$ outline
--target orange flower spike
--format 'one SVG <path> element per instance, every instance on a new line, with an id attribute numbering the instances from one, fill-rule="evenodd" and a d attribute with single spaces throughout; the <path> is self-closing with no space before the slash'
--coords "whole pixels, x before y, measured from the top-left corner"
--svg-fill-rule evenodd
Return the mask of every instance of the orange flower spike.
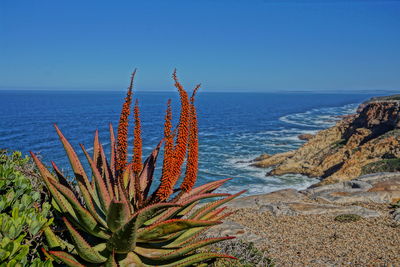
<path id="1" fill-rule="evenodd" d="M 167 199 L 172 193 L 173 183 L 172 185 L 173 175 L 174 156 L 173 152 L 174 144 L 172 129 L 172 119 L 171 100 L 168 100 L 164 128 L 164 139 L 165 143 L 164 148 L 164 155 L 162 173 L 161 179 L 161 183 L 156 193 L 156 197 L 162 201 Z"/>
<path id="2" fill-rule="evenodd" d="M 184 162 L 186 154 L 189 134 L 189 123 L 190 107 L 189 98 L 187 93 L 179 82 L 176 75 L 176 69 L 173 74 L 173 78 L 175 82 L 175 85 L 179 92 L 181 104 L 181 110 L 179 122 L 177 132 L 177 139 L 174 148 L 174 153 L 175 161 L 173 171 L 174 171 L 173 184 L 174 186 L 178 179 L 181 171 L 181 167 Z"/>
<path id="3" fill-rule="evenodd" d="M 133 171 L 136 175 L 140 174 L 141 171 L 143 167 L 142 162 L 142 149 L 141 128 L 141 123 L 139 115 L 139 111 L 138 100 L 136 100 L 134 110 L 134 118 L 135 122 L 134 135 L 134 141 L 133 156 L 132 163 L 133 163 L 132 167 Z"/>
<path id="4" fill-rule="evenodd" d="M 190 102 L 191 100 L 190 107 L 190 119 L 189 138 L 188 153 L 186 170 L 184 179 L 180 187 L 183 192 L 189 192 L 193 187 L 197 179 L 198 167 L 198 125 L 197 120 L 196 109 L 194 103 L 194 97 L 197 91 L 200 87 L 200 84 L 195 87 L 195 88 L 191 97 Z"/>
<path id="5" fill-rule="evenodd" d="M 124 170 L 127 164 L 127 158 L 128 136 L 128 125 L 130 112 L 130 108 L 132 100 L 132 94 L 133 82 L 136 71 L 136 68 L 132 74 L 129 88 L 122 109 L 118 126 L 117 140 L 116 167 L 117 172 L 117 176 L 121 174 Z"/>

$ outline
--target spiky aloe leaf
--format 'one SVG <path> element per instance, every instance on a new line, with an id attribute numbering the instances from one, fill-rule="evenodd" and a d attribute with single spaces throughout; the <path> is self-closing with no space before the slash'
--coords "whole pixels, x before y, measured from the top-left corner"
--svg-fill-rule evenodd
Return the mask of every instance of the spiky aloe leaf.
<path id="1" fill-rule="evenodd" d="M 51 161 L 52 166 L 55 173 L 58 181 L 65 186 L 69 186 L 67 179 L 65 177 L 59 169 L 55 163 L 56 162 Z"/>
<path id="2" fill-rule="evenodd" d="M 216 181 L 211 182 L 200 186 L 192 189 L 192 190 L 188 192 L 183 194 L 180 199 L 195 195 L 205 193 L 209 193 L 213 191 L 222 185 L 226 182 L 232 179 L 233 178 L 226 178 L 228 179 L 224 179 Z"/>
<path id="3" fill-rule="evenodd" d="M 239 192 L 223 199 L 216 201 L 202 207 L 197 210 L 190 216 L 188 216 L 192 219 L 198 219 L 204 216 L 218 207 L 226 203 L 240 195 L 246 192 L 248 190 L 243 190 Z"/>
<path id="4" fill-rule="evenodd" d="M 122 175 L 122 179 L 124 188 L 128 188 L 129 183 L 132 182 L 131 176 L 132 177 L 133 177 L 132 164 L 129 164 L 124 171 Z"/>
<path id="5" fill-rule="evenodd" d="M 99 165 L 100 156 L 101 158 L 99 147 L 100 142 L 99 141 L 99 133 L 97 129 L 95 132 L 93 146 L 93 157 L 92 159 L 94 163 L 95 163 L 97 167 L 101 167 Z"/>
<path id="6" fill-rule="evenodd" d="M 81 186 L 85 186 L 91 195 L 93 195 L 93 191 L 90 183 L 82 165 L 76 153 L 70 144 L 56 124 L 54 126 L 59 137 L 63 145 L 71 164 L 71 166 L 77 179 L 78 184 L 81 189 Z"/>
<path id="7" fill-rule="evenodd" d="M 140 184 L 140 188 L 143 193 L 144 198 L 147 198 L 153 179 L 153 176 L 156 165 L 156 161 L 162 144 L 162 140 L 152 152 L 150 156 L 145 160 L 144 164 L 143 169 L 139 177 Z"/>
<path id="8" fill-rule="evenodd" d="M 198 201 L 203 199 L 219 197 L 230 196 L 230 194 L 224 193 L 209 193 L 205 194 L 201 194 L 185 198 L 178 201 L 176 203 L 181 205 L 181 207 L 174 208 L 164 212 L 165 213 L 158 215 L 160 216 L 155 217 L 150 221 L 145 223 L 147 224 L 156 222 L 160 222 L 174 217 L 176 215 L 180 213 L 182 213 L 182 215 L 186 214 L 191 209 L 190 206 Z M 185 212 L 183 211 L 188 210 Z"/>
<path id="9" fill-rule="evenodd" d="M 51 181 L 52 185 L 66 198 L 74 209 L 77 217 L 77 221 L 81 226 L 92 234 L 98 237 L 103 238 L 107 238 L 110 236 L 100 229 L 99 225 L 94 217 L 84 208 L 81 205 L 72 192 L 66 187 L 60 184 L 55 181 Z"/>
<path id="10" fill-rule="evenodd" d="M 213 220 L 214 216 L 215 217 L 222 212 L 227 209 L 227 207 L 224 207 L 216 209 L 202 217 L 200 218 L 203 220 Z"/>
<path id="11" fill-rule="evenodd" d="M 116 144 L 114 130 L 112 125 L 110 122 L 109 126 L 110 138 L 110 168 L 112 175 L 113 178 L 117 177 L 116 176 L 115 170 L 116 154 Z M 110 183 L 115 185 L 115 182 Z M 116 192 L 115 189 L 114 192 Z"/>
<path id="12" fill-rule="evenodd" d="M 166 248 L 170 248 L 179 247 L 187 243 L 196 238 L 206 231 L 209 227 L 197 227 L 186 230 L 182 233 L 178 233 L 178 234 L 177 238 L 173 239 L 169 244 L 163 246 Z"/>
<path id="13" fill-rule="evenodd" d="M 211 238 L 205 239 L 197 242 L 178 249 L 176 249 L 171 252 L 155 257 L 151 257 L 151 259 L 156 260 L 165 261 L 177 258 L 182 256 L 204 246 L 219 242 L 226 240 L 232 239 L 235 237 L 230 237 Z"/>
<path id="14" fill-rule="evenodd" d="M 150 217 L 156 212 L 161 209 L 178 206 L 177 204 L 169 203 L 158 203 L 160 204 L 155 204 L 138 211 L 132 215 L 128 222 L 122 226 L 116 231 L 113 233 L 112 237 L 108 240 L 107 245 L 109 249 L 115 251 L 117 253 L 127 253 L 133 250 L 136 244 L 137 232 L 140 226 Z"/>
<path id="15" fill-rule="evenodd" d="M 108 207 L 111 201 L 106 185 L 97 167 L 90 157 L 83 144 L 80 144 L 81 147 L 87 159 L 92 170 L 95 181 L 96 188 L 98 193 L 100 202 L 102 206 L 104 211 L 108 210 Z"/>
<path id="16" fill-rule="evenodd" d="M 145 266 L 141 260 L 135 253 L 131 252 L 127 254 L 126 258 L 120 261 L 119 262 L 120 266 L 125 266 L 140 267 Z"/>
<path id="17" fill-rule="evenodd" d="M 50 228 L 51 227 L 46 227 L 43 232 L 44 232 L 48 246 L 51 248 L 61 247 L 61 245 L 58 238 L 57 237 L 54 233 Z"/>
<path id="18" fill-rule="evenodd" d="M 127 202 L 122 201 L 118 201 L 115 199 L 113 199 L 110 204 L 108 211 L 107 218 L 107 224 L 109 228 L 112 232 L 114 232 L 125 224 L 128 219 L 130 215 L 129 207 Z"/>
<path id="19" fill-rule="evenodd" d="M 86 242 L 86 241 L 73 227 L 65 217 L 64 216 L 63 220 L 68 230 L 74 241 L 76 250 L 79 254 L 80 257 L 85 260 L 92 263 L 101 263 L 106 262 L 107 258 L 103 256 Z"/>
<path id="20" fill-rule="evenodd" d="M 192 255 L 179 260 L 169 264 L 161 264 L 157 266 L 162 267 L 182 267 L 191 266 L 197 263 L 198 263 L 218 258 L 224 258 L 237 260 L 237 258 L 228 255 L 213 253 L 197 253 L 199 254 Z"/>
<path id="21" fill-rule="evenodd" d="M 72 267 L 85 267 L 85 265 L 83 265 L 71 255 L 65 252 L 61 251 L 49 251 L 49 252 L 52 256 L 66 264 L 67 266 Z"/>
<path id="22" fill-rule="evenodd" d="M 96 221 L 85 208 L 84 209 L 76 198 L 72 191 L 71 191 L 66 187 L 53 180 L 49 180 L 52 185 L 66 198 L 74 209 L 78 219 L 78 221 L 82 221 L 85 227 L 89 229 L 93 229 L 96 227 L 97 223 Z"/>
<path id="23" fill-rule="evenodd" d="M 88 209 L 90 213 L 99 223 L 105 227 L 107 227 L 107 224 L 106 224 L 104 211 L 100 208 L 96 202 L 94 204 L 93 202 L 89 192 L 87 191 L 85 187 L 82 187 L 80 192 L 82 196 L 85 201 L 86 208 Z"/>
<path id="24" fill-rule="evenodd" d="M 114 254 L 115 253 L 111 253 L 104 265 L 104 267 L 118 267 L 118 265 L 115 259 Z"/>
<path id="25" fill-rule="evenodd" d="M 102 175 L 106 183 L 107 188 L 111 199 L 115 196 L 114 195 L 112 183 L 113 179 L 113 175 L 107 160 L 103 147 L 101 143 L 99 143 L 99 147 L 101 160 L 101 165 Z"/>
<path id="26" fill-rule="evenodd" d="M 56 203 L 61 210 L 61 212 L 70 214 L 73 218 L 77 218 L 74 210 L 71 205 L 61 193 L 56 190 L 50 181 L 55 179 L 43 164 L 37 157 L 33 152 L 30 152 L 31 156 L 33 159 L 36 165 L 37 166 L 42 178 Z"/>
<path id="27" fill-rule="evenodd" d="M 173 220 L 168 220 L 148 227 L 138 232 L 138 241 L 142 242 L 146 242 L 148 240 L 152 240 L 161 238 L 169 234 L 175 233 L 184 230 L 196 227 L 210 226 L 222 223 L 218 221 L 203 221 L 199 220 L 179 219 L 171 219 Z"/>

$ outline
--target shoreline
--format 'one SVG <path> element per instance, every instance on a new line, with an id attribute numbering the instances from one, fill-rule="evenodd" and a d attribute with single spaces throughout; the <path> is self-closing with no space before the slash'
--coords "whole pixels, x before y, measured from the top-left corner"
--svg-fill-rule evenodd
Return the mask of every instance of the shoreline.
<path id="1" fill-rule="evenodd" d="M 322 130 L 313 135 L 300 135 L 299 139 L 307 140 L 300 148 L 272 155 L 264 154 L 253 160 L 250 166 L 270 169 L 265 176 L 277 176 L 287 174 L 300 174 L 308 177 L 317 178 L 321 180 L 316 186 L 334 183 L 353 179 L 361 175 L 378 172 L 400 170 L 400 152 L 396 149 L 400 143 L 400 100 L 387 98 L 380 99 L 374 98 L 370 101 L 366 101 L 360 104 L 356 113 L 344 116 L 333 126 Z M 388 162 L 388 167 L 383 166 Z"/>

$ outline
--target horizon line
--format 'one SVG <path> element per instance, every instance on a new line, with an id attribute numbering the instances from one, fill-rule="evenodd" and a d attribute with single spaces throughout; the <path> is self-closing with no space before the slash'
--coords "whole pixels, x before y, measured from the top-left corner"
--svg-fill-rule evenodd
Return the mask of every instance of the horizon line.
<path id="1" fill-rule="evenodd" d="M 398 93 L 400 90 L 398 89 L 341 89 L 337 90 L 329 89 L 311 89 L 307 90 L 301 89 L 294 89 L 272 90 L 214 90 L 210 90 L 202 91 L 200 93 L 378 93 Z M 0 92 L 11 91 L 17 91 L 24 92 L 22 91 L 37 92 L 100 92 L 113 92 L 117 93 L 126 91 L 126 89 L 76 89 L 54 89 L 44 88 L 40 89 L 32 88 L 4 88 L 0 87 Z M 166 93 L 177 92 L 174 90 L 155 90 L 149 89 L 147 90 L 139 89 L 134 90 L 138 93 Z"/>

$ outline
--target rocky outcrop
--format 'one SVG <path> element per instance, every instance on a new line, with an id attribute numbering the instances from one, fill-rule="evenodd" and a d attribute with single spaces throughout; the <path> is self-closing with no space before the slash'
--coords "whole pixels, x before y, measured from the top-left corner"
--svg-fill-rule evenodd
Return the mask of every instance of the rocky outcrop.
<path id="1" fill-rule="evenodd" d="M 369 172 L 372 168 L 365 167 L 377 162 L 388 159 L 395 159 L 400 158 L 400 100 L 397 100 L 397 95 L 387 99 L 374 99 L 360 105 L 357 114 L 346 116 L 332 127 L 328 129 L 320 131 L 301 147 L 298 150 L 272 155 L 266 158 L 253 162 L 252 166 L 265 168 L 272 167 L 272 170 L 267 174 L 274 175 L 280 175 L 290 173 L 298 173 L 312 177 L 320 177 L 322 180 L 319 185 L 329 184 L 353 179 L 361 175 Z"/>
<path id="2" fill-rule="evenodd" d="M 311 139 L 314 135 L 312 134 L 301 134 L 297 136 L 299 137 L 298 138 L 301 140 L 305 140 L 307 141 Z"/>

